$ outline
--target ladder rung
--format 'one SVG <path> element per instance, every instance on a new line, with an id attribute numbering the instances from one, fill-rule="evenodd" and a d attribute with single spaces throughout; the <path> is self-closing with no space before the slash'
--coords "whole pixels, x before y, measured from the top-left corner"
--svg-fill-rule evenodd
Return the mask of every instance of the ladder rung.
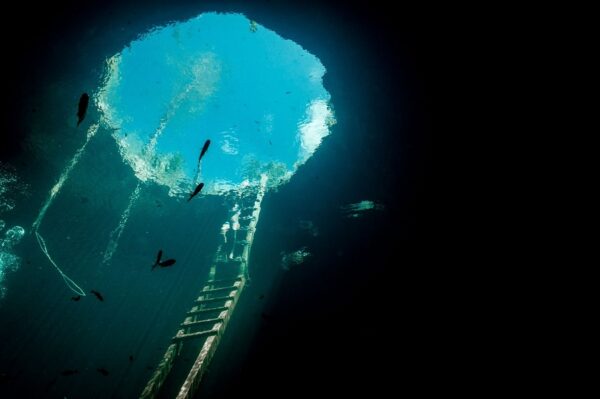
<path id="1" fill-rule="evenodd" d="M 219 318 L 208 319 L 204 320 L 189 322 L 185 322 L 180 324 L 181 327 L 188 327 L 197 326 L 205 324 L 213 324 L 224 321 L 224 318 L 219 317 Z"/>
<path id="2" fill-rule="evenodd" d="M 201 295 L 217 293 L 218 292 L 223 292 L 235 290 L 239 289 L 239 286 L 229 286 L 227 287 L 219 288 L 203 290 L 201 293 Z"/>
<path id="3" fill-rule="evenodd" d="M 210 303 L 215 302 L 226 301 L 235 299 L 235 296 L 224 296 L 226 297 L 221 297 L 205 299 L 198 299 L 194 302 L 202 304 L 203 303 Z"/>
<path id="4" fill-rule="evenodd" d="M 243 263 L 243 259 L 228 259 L 224 261 L 221 261 L 221 260 L 214 262 L 218 265 L 225 265 L 225 266 L 229 265 L 236 266 L 234 265 L 239 265 Z"/>
<path id="5" fill-rule="evenodd" d="M 195 315 L 213 312 L 228 310 L 230 308 L 227 306 L 222 306 L 224 307 L 219 307 L 202 309 L 194 310 L 187 312 L 187 315 Z"/>
<path id="6" fill-rule="evenodd" d="M 242 276 L 237 276 L 239 277 L 229 279 L 225 279 L 208 281 L 207 282 L 206 284 L 209 285 L 218 284 L 228 282 L 233 282 L 240 281 L 242 280 Z"/>
<path id="7" fill-rule="evenodd" d="M 218 334 L 218 330 L 210 330 L 208 331 L 204 331 L 186 334 L 177 335 L 171 339 L 173 340 L 171 341 L 175 342 L 194 339 L 199 338 L 210 336 Z"/>

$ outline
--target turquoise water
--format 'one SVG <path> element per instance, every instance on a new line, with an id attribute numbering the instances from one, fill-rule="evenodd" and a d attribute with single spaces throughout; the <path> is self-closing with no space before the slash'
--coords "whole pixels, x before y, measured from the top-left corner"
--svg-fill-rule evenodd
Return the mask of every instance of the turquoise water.
<path id="1" fill-rule="evenodd" d="M 319 60 L 297 44 L 254 22 L 239 14 L 204 14 L 189 21 L 158 28 L 134 41 L 121 52 L 108 60 L 106 83 L 99 91 L 97 100 L 107 124 L 116 130 L 114 134 L 124 158 L 128 160 L 141 180 L 152 180 L 168 185 L 173 193 L 190 192 L 197 169 L 198 150 L 207 138 L 212 139 L 211 162 L 206 162 L 199 177 L 205 184 L 207 193 L 221 192 L 238 185 L 245 179 L 256 180 L 260 170 L 248 170 L 255 167 L 266 171 L 267 164 L 282 168 L 284 173 L 293 173 L 298 165 L 306 161 L 329 132 L 328 125 L 333 123 L 334 117 L 329 103 L 330 96 L 321 83 L 326 69 Z M 149 149 L 154 139 L 157 147 Z"/>
<path id="2" fill-rule="evenodd" d="M 235 243 L 240 225 L 247 225 L 261 178 L 271 191 L 292 179 L 295 172 L 313 155 L 335 122 L 329 94 L 321 82 L 326 70 L 319 60 L 300 46 L 240 14 L 209 14 L 180 23 L 156 27 L 141 36 L 106 61 L 99 86 L 91 93 L 95 107 L 74 134 L 81 143 L 71 157 L 64 153 L 66 161 L 32 225 L 9 227 L 0 242 L 2 291 L 20 291 L 19 283 L 5 284 L 5 276 L 13 272 L 18 280 L 35 270 L 39 291 L 50 292 L 54 301 L 45 319 L 33 321 L 36 329 L 48 328 L 52 333 L 39 370 L 30 371 L 45 383 L 34 388 L 51 395 L 61 390 L 88 397 L 133 396 L 140 393 L 164 352 L 175 327 L 182 321 L 196 294 L 208 278 L 209 267 L 219 250 L 233 259 L 242 255 Z M 203 341 L 188 344 L 163 392 L 176 390 Z M 158 248 L 178 260 L 175 267 L 150 271 L 150 267 Z M 6 168 L 2 178 L 4 211 L 10 211 L 15 205 L 4 198 L 10 184 L 16 184 L 16 174 Z M 92 395 L 84 388 L 100 375 L 121 383 L 98 387 Z M 200 181 L 206 185 L 202 193 L 188 203 L 188 195 Z M 199 152 L 207 138 L 212 144 L 199 165 Z M 99 302 L 90 291 L 99 291 L 106 300 Z M 44 149 L 32 146 L 32 151 L 42 157 Z M 30 232 L 20 251 L 15 247 Z M 61 323 L 50 327 L 48 317 Z M 281 263 L 289 270 L 286 254 Z M 98 329 L 111 331 L 99 337 Z M 104 376 L 97 369 L 110 371 Z"/>
<path id="3" fill-rule="evenodd" d="M 414 241 L 415 208 L 422 164 L 417 148 L 426 126 L 410 63 L 402 63 L 396 22 L 381 29 L 373 19 L 363 24 L 363 10 L 348 12 L 301 4 L 292 11 L 270 4 L 259 10 L 247 4 L 233 8 L 247 13 L 222 19 L 206 15 L 200 19 L 198 6 L 176 7 L 168 3 L 159 6 L 72 9 L 68 26 L 49 36 L 29 55 L 31 61 L 18 85 L 18 112 L 9 119 L 22 130 L 17 145 L 0 150 L 0 240 L 2 259 L 0 314 L 0 397 L 137 398 L 209 274 L 217 249 L 239 256 L 232 244 L 235 224 L 248 214 L 233 211 L 236 204 L 252 202 L 260 175 L 269 175 L 269 189 L 264 199 L 250 258 L 251 284 L 246 289 L 202 385 L 199 397 L 313 395 L 319 385 L 325 387 L 322 393 L 333 396 L 362 387 L 373 391 L 373 397 L 381 396 L 381 376 L 395 373 L 382 366 L 389 356 L 400 358 L 389 343 L 403 342 L 397 329 L 374 325 L 371 320 L 402 319 L 409 301 L 395 302 L 413 280 L 407 277 L 427 250 Z M 160 397 L 173 397 L 197 354 L 200 343 L 186 344 Z M 85 121 L 76 129 L 77 101 L 84 90 L 92 99 Z M 158 249 L 178 261 L 173 267 L 150 270 Z M 208 183 L 202 193 L 187 204 L 186 199 L 198 180 Z M 197 156 L 206 138 L 212 143 L 198 171 Z M 55 268 L 36 240 L 36 228 L 45 243 Z M 101 291 L 105 301 L 99 302 L 90 290 Z M 74 302 L 78 286 L 86 295 Z M 366 341 L 373 350 L 357 350 Z"/>

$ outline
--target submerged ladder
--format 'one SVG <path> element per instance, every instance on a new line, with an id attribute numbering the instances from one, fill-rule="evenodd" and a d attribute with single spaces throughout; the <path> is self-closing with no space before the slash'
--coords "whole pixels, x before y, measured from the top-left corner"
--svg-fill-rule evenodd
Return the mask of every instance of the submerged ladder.
<path id="1" fill-rule="evenodd" d="M 233 209 L 230 220 L 234 222 L 233 239 L 228 243 L 225 236 L 225 243 L 220 245 L 210 269 L 209 277 L 190 310 L 186 313 L 185 317 L 158 365 L 141 394 L 139 399 L 149 399 L 157 397 L 185 343 L 192 340 L 205 339 L 201 349 L 175 399 L 192 399 L 223 335 L 248 279 L 248 259 L 261 208 L 261 203 L 266 190 L 267 176 L 262 174 L 257 195 L 253 205 L 243 208 L 237 203 Z M 240 218 L 241 211 L 251 209 L 251 216 Z M 245 233 L 245 239 L 237 240 L 237 232 Z M 228 244 L 227 250 L 224 244 Z"/>

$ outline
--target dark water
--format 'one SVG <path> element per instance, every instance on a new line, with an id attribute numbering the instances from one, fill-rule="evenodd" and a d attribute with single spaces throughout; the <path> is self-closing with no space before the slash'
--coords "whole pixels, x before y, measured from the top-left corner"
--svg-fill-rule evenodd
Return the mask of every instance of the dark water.
<path id="1" fill-rule="evenodd" d="M 29 186 L 25 193 L 15 192 L 16 209 L 2 216 L 9 226 L 22 225 L 28 232 L 51 186 L 83 139 L 70 117 L 81 92 L 97 86 L 104 58 L 110 56 L 146 29 L 170 20 L 192 17 L 205 10 L 236 10 L 298 43 L 317 56 L 328 70 L 323 84 L 331 94 L 338 123 L 316 153 L 285 186 L 265 197 L 250 260 L 252 285 L 245 291 L 198 396 L 220 398 L 240 393 L 270 397 L 352 393 L 361 389 L 378 398 L 401 377 L 406 382 L 422 378 L 428 363 L 420 354 L 427 353 L 424 304 L 429 301 L 423 276 L 429 269 L 429 183 L 431 122 L 430 93 L 432 27 L 422 13 L 407 9 L 393 15 L 383 8 L 339 8 L 315 1 L 295 6 L 274 2 L 211 7 L 155 2 L 139 7 L 122 4 L 65 2 L 65 7 L 48 9 L 47 18 L 31 19 L 25 8 L 16 14 L 24 17 L 23 42 L 15 47 L 7 94 L 13 100 L 4 113 L 0 160 L 15 167 L 20 180 Z M 163 188 L 148 186 L 133 211 L 112 262 L 107 266 L 79 267 L 98 264 L 110 231 L 115 227 L 136 182 L 129 167 L 122 163 L 109 135 L 99 132 L 93 151 L 87 151 L 47 215 L 40 230 L 57 261 L 81 286 L 103 292 L 104 303 L 89 295 L 77 303 L 28 233 L 15 251 L 22 257 L 21 268 L 6 277 L 7 294 L 0 304 L 0 397 L 137 398 L 182 318 L 204 282 L 226 212 L 221 198 L 204 198 L 190 205 L 170 199 Z M 339 207 L 369 199 L 385 205 L 385 210 L 347 219 Z M 312 255 L 302 264 L 285 271 L 281 268 L 281 253 L 307 246 Z M 149 272 L 157 247 L 177 255 L 177 267 Z M 185 373 L 186 358 L 194 360 L 195 354 L 185 352 L 174 373 Z M 316 236 L 299 227 L 301 221 L 310 221 L 319 229 Z M 86 117 L 89 123 L 99 117 L 92 108 Z M 66 369 L 77 369 L 75 376 L 60 375 Z M 104 377 L 97 369 L 104 368 L 111 373 Z M 397 362 L 397 367 L 383 366 L 384 362 Z"/>

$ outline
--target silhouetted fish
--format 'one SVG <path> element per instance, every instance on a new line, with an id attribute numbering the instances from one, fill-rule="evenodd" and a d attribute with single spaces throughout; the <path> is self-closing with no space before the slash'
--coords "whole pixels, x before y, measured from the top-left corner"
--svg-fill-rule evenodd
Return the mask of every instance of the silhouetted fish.
<path id="1" fill-rule="evenodd" d="M 188 199 L 188 202 L 201 191 L 204 185 L 204 183 L 200 183 L 195 189 L 193 193 L 192 193 Z"/>
<path id="2" fill-rule="evenodd" d="M 104 376 L 108 376 L 109 374 L 108 370 L 107 370 L 104 368 L 99 368 L 96 370 Z"/>
<path id="3" fill-rule="evenodd" d="M 159 263 L 160 267 L 167 267 L 171 266 L 176 263 L 176 260 L 174 259 L 169 259 L 165 261 Z"/>
<path id="4" fill-rule="evenodd" d="M 132 362 L 134 361 L 134 357 L 131 355 L 129 355 L 129 361 Z"/>
<path id="5" fill-rule="evenodd" d="M 261 300 L 266 296 L 263 294 L 262 294 L 257 298 Z"/>
<path id="6" fill-rule="evenodd" d="M 67 369 L 61 372 L 62 377 L 63 376 L 70 376 L 78 373 L 80 372 L 76 369 Z"/>
<path id="7" fill-rule="evenodd" d="M 208 149 L 209 146 L 211 142 L 210 140 L 206 140 L 206 142 L 204 144 L 199 157 L 199 163 Z"/>
<path id="8" fill-rule="evenodd" d="M 162 252 L 163 254 L 162 248 L 160 251 L 159 249 L 157 256 L 155 264 L 152 266 L 152 270 L 159 264 L 162 257 Z"/>
<path id="9" fill-rule="evenodd" d="M 78 127 L 85 117 L 89 102 L 89 97 L 87 93 L 83 93 L 80 98 L 79 102 L 77 115 L 78 117 L 78 121 L 77 125 Z"/>
<path id="10" fill-rule="evenodd" d="M 76 296 L 71 298 L 71 300 L 75 301 L 79 301 L 81 298 L 81 296 L 79 295 Z"/>
<path id="11" fill-rule="evenodd" d="M 100 301 L 104 301 L 104 299 L 102 295 L 98 292 L 94 290 L 91 290 L 91 293 L 95 295 Z"/>
<path id="12" fill-rule="evenodd" d="M 210 144 L 210 140 L 206 140 L 200 153 L 197 165 L 197 169 L 196 174 L 194 178 L 194 182 L 197 182 L 199 179 L 200 174 L 201 176 L 201 161 L 203 157 L 207 151 Z"/>

